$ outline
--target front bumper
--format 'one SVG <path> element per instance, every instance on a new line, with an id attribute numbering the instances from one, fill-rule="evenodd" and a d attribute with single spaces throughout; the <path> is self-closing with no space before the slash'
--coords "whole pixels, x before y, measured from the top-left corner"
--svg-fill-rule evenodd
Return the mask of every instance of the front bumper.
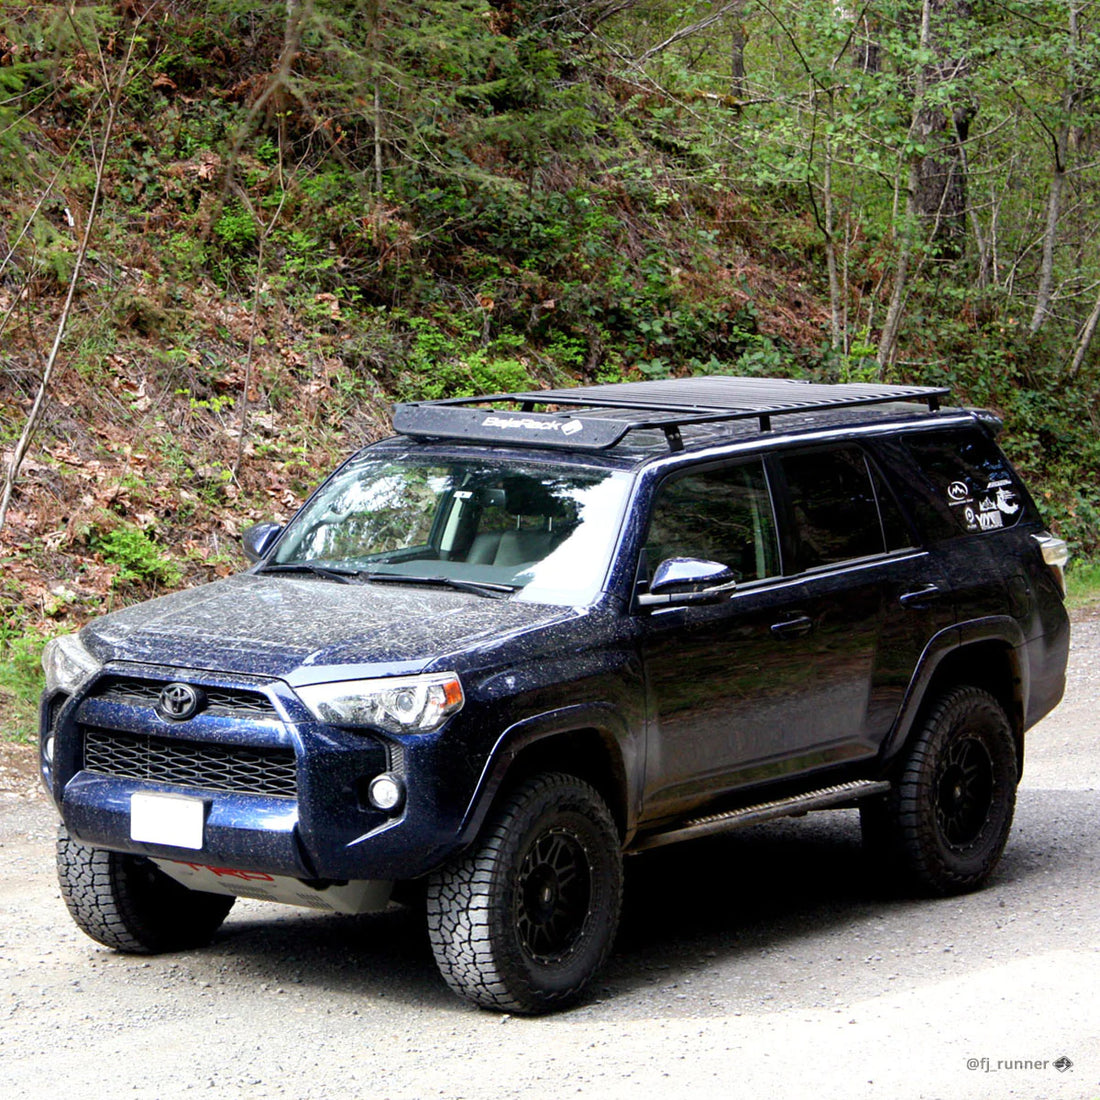
<path id="1" fill-rule="evenodd" d="M 73 698 L 42 700 L 43 778 L 70 832 L 86 844 L 161 859 L 183 860 L 311 880 L 410 879 L 434 870 L 455 850 L 479 772 L 456 750 L 447 725 L 429 735 L 362 734 L 318 723 L 283 682 L 121 663 L 107 666 Z M 138 792 L 180 793 L 205 802 L 201 850 L 136 840 L 131 835 L 131 797 Z M 176 680 L 194 685 L 212 703 L 185 722 L 162 719 L 155 706 L 161 687 Z M 391 815 L 374 808 L 366 798 L 369 781 L 386 770 L 401 777 L 407 792 L 400 810 Z M 52 738 L 50 760 L 44 748 Z"/>

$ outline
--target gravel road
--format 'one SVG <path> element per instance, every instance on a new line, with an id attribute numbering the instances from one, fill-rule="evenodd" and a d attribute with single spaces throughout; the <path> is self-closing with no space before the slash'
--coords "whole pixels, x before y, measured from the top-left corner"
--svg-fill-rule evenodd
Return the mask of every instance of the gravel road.
<path id="1" fill-rule="evenodd" d="M 687 1098 L 949 1100 L 1100 1099 L 1100 617 L 1076 621 L 1069 693 L 1060 709 L 1032 732 L 1014 832 L 991 887 L 962 899 L 917 902 L 880 895 L 863 872 L 855 813 L 839 810 L 654 853 L 629 861 L 624 922 L 612 961 L 590 1002 L 566 1014 L 535 1020 L 487 1014 L 465 1006 L 445 989 L 435 970 L 421 922 L 413 912 L 344 919 L 262 903 L 239 902 L 210 949 L 149 959 L 116 955 L 85 938 L 68 919 L 52 874 L 54 812 L 33 786 L 27 753 L 8 748 L 0 757 L 0 1077 L 6 1096 L 175 1097 L 370 1097 L 374 1100 L 540 1097 Z"/>

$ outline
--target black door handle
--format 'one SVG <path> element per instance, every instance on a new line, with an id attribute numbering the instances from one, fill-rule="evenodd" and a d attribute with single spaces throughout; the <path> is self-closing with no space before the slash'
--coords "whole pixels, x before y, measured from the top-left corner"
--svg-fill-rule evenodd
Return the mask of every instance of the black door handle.
<path id="1" fill-rule="evenodd" d="M 773 624 L 770 629 L 772 634 L 780 638 L 790 638 L 803 636 L 813 630 L 813 622 L 807 615 L 801 615 L 793 619 Z"/>

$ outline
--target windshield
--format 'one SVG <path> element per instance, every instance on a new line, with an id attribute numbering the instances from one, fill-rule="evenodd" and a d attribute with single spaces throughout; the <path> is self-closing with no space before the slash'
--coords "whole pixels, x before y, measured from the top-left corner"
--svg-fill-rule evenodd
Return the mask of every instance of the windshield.
<path id="1" fill-rule="evenodd" d="M 275 568 L 304 563 L 324 569 L 365 574 L 369 579 L 432 578 L 440 581 L 499 586 L 525 600 L 574 605 L 590 602 L 600 592 L 617 535 L 630 478 L 621 472 L 549 463 L 516 464 L 481 460 L 424 460 L 412 455 L 395 458 L 364 457 L 349 464 L 324 486 L 291 523 L 271 563 Z"/>

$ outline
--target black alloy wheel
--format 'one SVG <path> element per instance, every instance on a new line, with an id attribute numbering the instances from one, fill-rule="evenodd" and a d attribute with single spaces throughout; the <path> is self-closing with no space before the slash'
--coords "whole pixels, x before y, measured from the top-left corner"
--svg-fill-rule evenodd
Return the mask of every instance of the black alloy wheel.
<path id="1" fill-rule="evenodd" d="M 589 855 L 576 832 L 559 827 L 542 834 L 530 848 L 520 869 L 517 882 L 515 919 L 516 929 L 523 949 L 532 960 L 543 965 L 561 963 L 577 946 L 589 909 L 592 892 Z"/>
<path id="2" fill-rule="evenodd" d="M 920 893 L 947 895 L 970 891 L 984 884 L 997 866 L 1009 834 L 1014 813 L 1018 773 L 1016 745 L 1008 719 L 999 701 L 984 689 L 963 685 L 946 690 L 930 707 L 910 743 L 893 791 L 886 797 L 861 803 L 861 822 L 865 847 L 885 873 Z"/>
<path id="3" fill-rule="evenodd" d="M 440 972 L 454 992 L 481 1007 L 534 1015 L 564 1007 L 577 999 L 607 958 L 618 923 L 622 888 L 621 846 L 618 831 L 603 800 L 589 784 L 567 774 L 547 773 L 523 782 L 496 807 L 474 847 L 430 877 L 427 894 L 428 932 Z"/>
<path id="4" fill-rule="evenodd" d="M 955 852 L 964 852 L 978 840 L 993 806 L 995 783 L 994 765 L 986 745 L 978 737 L 963 737 L 948 746 L 944 751 L 938 766 L 935 784 L 935 813 L 939 830 L 946 847 Z"/>

